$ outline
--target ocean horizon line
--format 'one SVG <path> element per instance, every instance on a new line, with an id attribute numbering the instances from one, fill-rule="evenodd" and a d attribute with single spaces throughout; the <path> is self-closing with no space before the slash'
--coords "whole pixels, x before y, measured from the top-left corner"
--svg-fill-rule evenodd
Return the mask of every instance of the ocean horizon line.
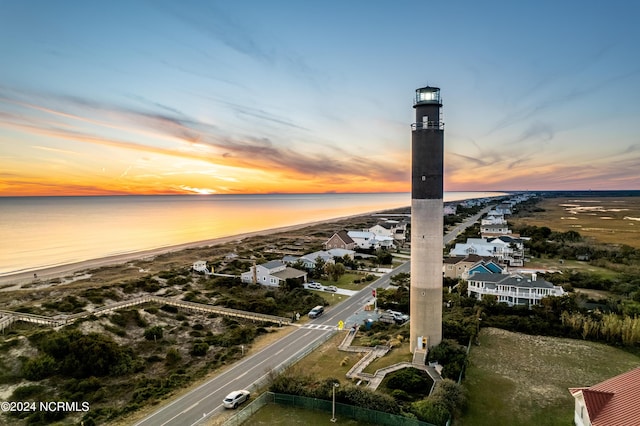
<path id="1" fill-rule="evenodd" d="M 280 192 L 258 193 L 213 193 L 209 194 L 189 193 L 169 193 L 147 194 L 133 194 L 129 193 L 117 194 L 70 194 L 48 195 L 4 195 L 0 194 L 0 198 L 68 198 L 117 197 L 183 197 L 181 196 L 204 198 L 210 197 L 261 196 L 299 196 L 310 195 L 319 196 L 326 195 L 330 196 L 335 195 L 364 195 L 387 194 L 406 194 L 410 195 L 412 191 L 385 191 L 363 192 L 338 192 L 330 191 L 328 192 Z M 541 192 L 538 191 L 500 190 L 478 190 L 460 191 L 457 190 L 453 191 L 443 191 L 443 194 L 463 193 L 472 194 L 500 193 L 506 195 L 515 193 L 532 192 Z"/>

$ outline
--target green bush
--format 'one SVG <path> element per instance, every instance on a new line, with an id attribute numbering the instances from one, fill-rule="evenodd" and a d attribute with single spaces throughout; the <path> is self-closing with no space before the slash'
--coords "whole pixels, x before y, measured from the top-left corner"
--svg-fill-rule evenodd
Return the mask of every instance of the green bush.
<path id="1" fill-rule="evenodd" d="M 37 357 L 28 359 L 22 366 L 22 374 L 27 380 L 38 381 L 48 377 L 54 374 L 56 369 L 56 362 L 54 358 L 46 354 Z"/>
<path id="2" fill-rule="evenodd" d="M 393 390 L 402 390 L 411 393 L 422 392 L 426 389 L 428 393 L 432 384 L 432 380 L 422 371 L 414 368 L 405 368 L 392 373 L 391 373 L 386 381 L 386 387 Z"/>
<path id="3" fill-rule="evenodd" d="M 145 339 L 150 340 L 154 340 L 162 339 L 163 335 L 163 328 L 160 326 L 153 326 L 146 329 L 145 328 L 144 335 Z"/>
<path id="4" fill-rule="evenodd" d="M 39 333 L 31 337 L 33 342 L 38 349 L 56 361 L 52 363 L 48 358 L 40 357 L 38 362 L 27 368 L 34 368 L 30 371 L 37 374 L 39 368 L 49 367 L 50 374 L 60 374 L 71 377 L 82 378 L 93 376 L 122 375 L 135 370 L 136 365 L 131 348 L 123 348 L 113 341 L 108 335 L 95 333 L 83 334 L 77 330 L 62 330 L 64 331 Z"/>
<path id="5" fill-rule="evenodd" d="M 209 348 L 209 344 L 205 342 L 195 342 L 190 352 L 191 356 L 205 356 Z"/>
<path id="6" fill-rule="evenodd" d="M 411 407 L 412 411 L 417 417 L 419 420 L 424 421 L 437 426 L 445 426 L 450 416 L 450 414 L 445 405 L 440 402 L 428 398 L 413 403 Z"/>
<path id="7" fill-rule="evenodd" d="M 47 390 L 44 386 L 32 384 L 33 385 L 29 385 L 21 386 L 15 389 L 9 399 L 13 401 L 18 401 L 33 400 L 37 397 L 43 394 Z"/>
<path id="8" fill-rule="evenodd" d="M 165 363 L 169 366 L 173 366 L 180 362 L 182 358 L 178 349 L 174 348 L 169 348 L 166 355 L 165 359 Z"/>

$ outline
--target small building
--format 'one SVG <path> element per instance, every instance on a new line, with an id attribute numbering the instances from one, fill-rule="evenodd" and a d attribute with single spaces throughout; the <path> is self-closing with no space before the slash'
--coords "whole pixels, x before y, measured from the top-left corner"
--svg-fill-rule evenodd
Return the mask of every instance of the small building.
<path id="1" fill-rule="evenodd" d="M 467 278 L 468 285 L 467 292 L 469 297 L 475 297 L 480 300 L 483 296 L 488 295 L 496 296 L 499 302 L 506 303 L 510 306 L 530 306 L 539 304 L 541 299 L 548 296 L 563 296 L 565 293 L 562 287 L 553 285 L 553 284 L 543 279 L 538 279 L 535 273 L 528 278 L 521 274 L 475 273 Z"/>
<path id="2" fill-rule="evenodd" d="M 606 426 L 629 425 L 640 425 L 640 367 L 589 387 L 570 388 L 569 391 L 575 399 L 574 412 L 574 425 L 579 426 Z"/>
<path id="3" fill-rule="evenodd" d="M 254 282 L 258 284 L 277 287 L 288 279 L 295 278 L 299 278 L 305 283 L 307 279 L 307 272 L 286 266 L 286 264 L 279 260 L 274 260 L 258 265 L 253 266 L 250 271 L 244 272 L 241 275 L 241 281 L 244 283 L 252 283 Z"/>
<path id="4" fill-rule="evenodd" d="M 213 272 L 213 271 L 210 272 L 207 267 L 207 261 L 201 260 L 199 260 L 194 262 L 192 266 L 192 270 L 196 272 L 201 273 L 209 274 Z"/>

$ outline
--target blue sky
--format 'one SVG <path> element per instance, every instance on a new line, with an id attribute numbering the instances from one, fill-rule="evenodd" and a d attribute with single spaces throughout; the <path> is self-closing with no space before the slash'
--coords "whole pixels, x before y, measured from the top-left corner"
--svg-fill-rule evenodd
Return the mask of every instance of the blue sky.
<path id="1" fill-rule="evenodd" d="M 410 191 L 410 124 L 414 121 L 413 96 L 416 89 L 426 85 L 441 87 L 445 127 L 445 190 L 640 189 L 640 56 L 638 52 L 640 7 L 633 1 L 442 2 L 418 1 L 373 2 L 235 1 L 172 2 L 166 1 L 0 1 L 0 195 L 112 194 L 119 193 L 216 193 Z"/>

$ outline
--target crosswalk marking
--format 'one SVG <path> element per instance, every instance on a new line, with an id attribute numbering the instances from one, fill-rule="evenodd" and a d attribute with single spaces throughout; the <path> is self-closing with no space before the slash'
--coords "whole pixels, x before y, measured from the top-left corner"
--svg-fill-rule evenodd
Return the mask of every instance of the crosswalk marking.
<path id="1" fill-rule="evenodd" d="M 332 325 L 309 324 L 307 324 L 302 327 L 302 328 L 309 329 L 326 331 L 329 330 L 336 330 L 337 328 L 336 326 Z"/>

